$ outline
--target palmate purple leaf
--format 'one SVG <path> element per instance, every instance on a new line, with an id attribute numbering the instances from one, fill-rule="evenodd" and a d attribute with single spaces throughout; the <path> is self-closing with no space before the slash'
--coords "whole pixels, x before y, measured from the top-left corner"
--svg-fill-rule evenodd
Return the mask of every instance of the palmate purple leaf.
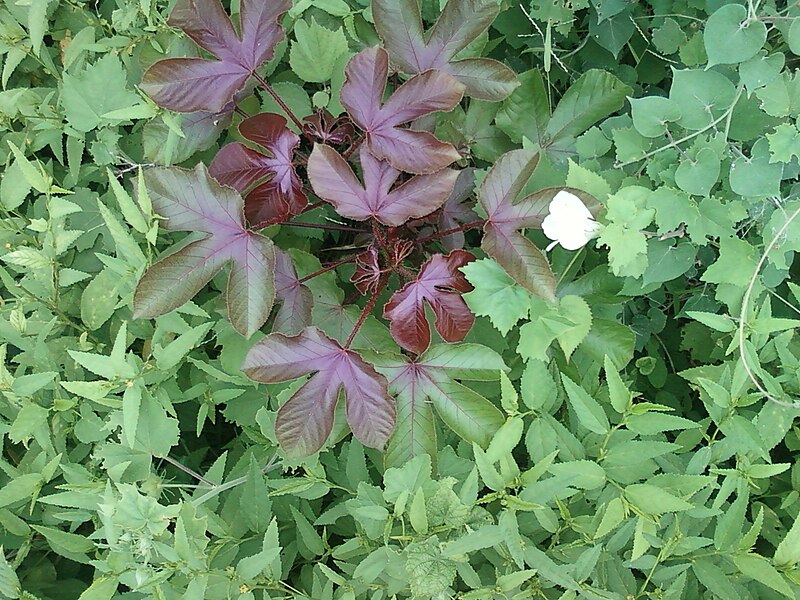
<path id="1" fill-rule="evenodd" d="M 466 86 L 465 94 L 482 100 L 499 101 L 509 96 L 519 84 L 514 71 L 498 61 L 486 58 L 469 58 L 455 61 L 454 56 L 490 26 L 502 8 L 496 0 L 449 0 L 426 39 L 420 12 L 418 0 L 373 0 L 372 7 L 376 29 L 390 55 L 392 63 L 403 73 L 416 74 L 432 69 L 439 69 L 452 75 Z"/>
<path id="2" fill-rule="evenodd" d="M 389 392 L 397 399 L 397 425 L 386 449 L 385 462 L 387 467 L 401 466 L 419 454 L 429 454 L 435 462 L 437 454 L 436 435 L 432 406 L 448 427 L 464 439 L 486 447 L 505 420 L 501 411 L 480 394 L 461 384 L 456 380 L 493 381 L 499 378 L 501 370 L 508 370 L 500 355 L 488 348 L 477 344 L 442 344 L 431 348 L 415 360 L 399 354 L 366 352 L 365 357 L 389 380 Z"/>
<path id="3" fill-rule="evenodd" d="M 252 379 L 266 383 L 278 383 L 313 374 L 279 410 L 275 424 L 276 435 L 281 446 L 288 456 L 295 458 L 308 456 L 319 450 L 330 435 L 333 426 L 335 409 L 341 389 L 344 390 L 347 421 L 355 437 L 366 446 L 383 449 L 395 426 L 395 403 L 388 393 L 386 379 L 357 353 L 344 348 L 314 327 L 309 327 L 293 338 L 274 332 L 256 343 L 247 354 L 242 369 Z"/>
<path id="4" fill-rule="evenodd" d="M 541 228 L 542 222 L 549 212 L 549 204 L 559 191 L 565 190 L 574 194 L 580 198 L 594 216 L 599 212 L 601 205 L 594 197 L 587 193 L 573 188 L 557 187 L 545 188 L 516 201 L 538 163 L 539 154 L 529 150 L 515 150 L 501 156 L 486 176 L 479 190 L 478 199 L 487 215 L 484 227 L 483 249 L 503 267 L 511 277 L 530 291 L 547 301 L 555 301 L 556 280 L 546 257 L 520 230 L 528 228 Z"/>
<path id="5" fill-rule="evenodd" d="M 178 0 L 168 20 L 169 25 L 181 29 L 199 46 L 215 56 L 218 60 L 198 58 L 170 58 L 156 62 L 145 73 L 140 87 L 160 106 L 179 112 L 193 112 L 198 111 L 219 112 L 230 102 L 260 65 L 272 58 L 275 46 L 285 35 L 277 20 L 292 7 L 290 0 L 241 0 L 239 34 L 235 31 L 231 21 L 218 0 Z"/>
<path id="6" fill-rule="evenodd" d="M 384 317 L 391 321 L 390 330 L 396 342 L 404 348 L 418 354 L 423 352 L 428 348 L 431 338 L 430 330 L 425 311 L 426 301 L 435 313 L 435 328 L 445 341 L 454 342 L 463 340 L 473 325 L 475 318 L 460 294 L 473 290 L 472 286 L 460 271 L 461 267 L 475 259 L 474 255 L 464 250 L 455 250 L 446 256 L 439 254 L 433 255 L 423 266 L 416 280 L 407 284 L 393 295 L 384 307 Z"/>
<path id="7" fill-rule="evenodd" d="M 209 172 L 221 183 L 232 187 L 245 195 L 245 212 L 248 222 L 255 226 L 267 222 L 276 222 L 300 213 L 308 202 L 293 163 L 294 151 L 300 143 L 300 137 L 286 126 L 287 121 L 283 116 L 271 113 L 262 113 L 246 119 L 239 124 L 240 133 L 247 139 L 261 146 L 268 154 L 258 152 L 238 142 L 227 144 L 216 155 L 209 168 Z"/>
<path id="8" fill-rule="evenodd" d="M 395 189 L 391 189 L 401 173 L 387 162 L 378 160 L 362 145 L 360 155 L 365 185 L 361 184 L 345 159 L 329 146 L 316 144 L 308 163 L 308 175 L 315 193 L 321 198 L 331 203 L 340 215 L 356 220 L 374 218 L 385 225 L 398 226 L 411 219 L 427 215 L 439 208 L 453 189 L 458 173 L 452 169 L 442 169 L 432 174 L 415 176 Z"/>
<path id="9" fill-rule="evenodd" d="M 311 290 L 301 283 L 296 272 L 294 264 L 290 256 L 284 251 L 276 249 L 275 286 L 276 302 L 280 303 L 271 330 L 289 335 L 296 335 L 304 328 L 311 324 L 311 315 L 314 302 Z"/>
<path id="10" fill-rule="evenodd" d="M 386 103 L 381 104 L 389 72 L 388 54 L 381 47 L 373 47 L 362 51 L 350 60 L 345 70 L 346 80 L 341 90 L 341 103 L 347 110 L 355 124 L 366 132 L 365 146 L 376 158 L 388 161 L 395 169 L 416 174 L 431 174 L 447 166 L 461 157 L 453 146 L 439 140 L 429 132 L 398 128 L 403 124 L 437 111 L 451 111 L 463 97 L 464 86 L 448 74 L 438 70 L 427 71 L 412 78 L 396 89 Z"/>
<path id="11" fill-rule="evenodd" d="M 144 181 L 156 213 L 166 218 L 162 226 L 168 231 L 187 231 L 205 234 L 201 239 L 190 242 L 152 265 L 142 276 L 134 294 L 134 318 L 151 318 L 165 314 L 181 306 L 197 294 L 226 264 L 231 263 L 226 295 L 229 319 L 236 331 L 248 338 L 264 324 L 270 313 L 275 295 L 275 249 L 270 239 L 247 229 L 244 219 L 242 198 L 235 190 L 218 184 L 200 163 L 192 171 L 175 168 L 153 168 L 144 172 Z"/>
<path id="12" fill-rule="evenodd" d="M 532 215 L 539 217 L 541 210 L 530 207 L 526 202 L 514 203 L 538 164 L 539 154 L 528 150 L 515 150 L 501 156 L 486 176 L 479 190 L 479 200 L 487 215 L 482 246 L 488 255 L 493 258 L 519 283 L 535 294 L 548 301 L 555 302 L 556 279 L 545 256 L 519 229 L 532 226 L 527 219 Z"/>

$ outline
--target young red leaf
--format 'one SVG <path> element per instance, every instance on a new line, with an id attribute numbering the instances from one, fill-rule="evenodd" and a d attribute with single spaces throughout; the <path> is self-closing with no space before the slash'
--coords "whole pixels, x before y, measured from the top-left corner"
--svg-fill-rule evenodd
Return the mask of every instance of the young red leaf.
<path id="1" fill-rule="evenodd" d="M 530 227 L 540 227 L 542 220 L 547 213 L 547 204 L 543 204 L 540 196 L 529 196 L 516 203 L 515 202 L 537 165 L 539 154 L 528 150 L 515 150 L 501 156 L 486 176 L 479 190 L 479 200 L 487 215 L 482 246 L 488 255 L 493 258 L 519 283 L 545 300 L 553 302 L 555 298 L 556 281 L 545 255 L 526 237 L 518 230 Z"/>
<path id="2" fill-rule="evenodd" d="M 356 267 L 354 272 L 350 279 L 361 294 L 367 296 L 372 294 L 377 289 L 383 270 L 380 266 L 379 261 L 379 255 L 375 246 L 371 246 L 368 250 L 360 255 L 355 261 Z"/>
<path id="3" fill-rule="evenodd" d="M 339 117 L 334 117 L 330 112 L 325 109 L 319 109 L 312 115 L 308 116 L 303 119 L 303 130 L 304 134 L 322 143 L 337 145 L 352 140 L 354 133 L 354 128 L 347 115 L 343 115 Z"/>
<path id="4" fill-rule="evenodd" d="M 439 69 L 427 71 L 412 78 L 396 89 L 386 103 L 381 105 L 388 75 L 388 54 L 378 46 L 361 51 L 350 60 L 345 70 L 346 80 L 341 90 L 341 103 L 347 110 L 354 122 L 366 132 L 366 147 L 376 158 L 388 161 L 395 169 L 417 174 L 435 173 L 461 157 L 452 145 L 442 142 L 428 132 L 398 128 L 403 124 L 437 111 L 451 111 L 463 97 L 464 85 Z"/>
<path id="5" fill-rule="evenodd" d="M 199 46 L 215 56 L 218 60 L 198 58 L 170 58 L 156 62 L 145 73 L 140 87 L 160 106 L 179 112 L 193 112 L 198 111 L 219 112 L 229 103 L 260 65 L 272 58 L 275 46 L 285 35 L 278 23 L 280 16 L 291 8 L 291 0 L 241 0 L 240 35 L 235 30 L 219 0 L 178 0 L 168 20 L 170 25 L 181 29 Z"/>
<path id="6" fill-rule="evenodd" d="M 445 256 L 440 254 L 433 255 L 423 266 L 416 280 L 407 284 L 393 295 L 384 307 L 384 317 L 391 321 L 390 330 L 395 340 L 404 348 L 418 354 L 424 352 L 430 344 L 430 329 L 425 313 L 425 301 L 431 306 L 435 315 L 435 328 L 444 340 L 451 342 L 462 341 L 474 323 L 474 317 L 460 294 L 474 289 L 458 269 L 476 258 L 470 253 L 463 250 L 456 250 Z"/>
<path id="7" fill-rule="evenodd" d="M 271 113 L 263 113 L 245 119 L 238 127 L 244 137 L 265 149 L 268 154 L 255 151 L 238 142 L 227 144 L 216 155 L 209 168 L 209 172 L 222 184 L 231 186 L 243 194 L 249 189 L 245 197 L 245 214 L 251 224 L 256 225 L 267 222 L 275 222 L 300 213 L 308 202 L 293 164 L 294 151 L 300 143 L 300 137 L 286 126 L 287 121 L 283 116 Z"/>
<path id="8" fill-rule="evenodd" d="M 485 448 L 505 420 L 501 411 L 485 398 L 455 380 L 492 381 L 498 379 L 501 370 L 508 370 L 501 357 L 491 349 L 477 344 L 436 345 L 415 360 L 399 354 L 366 353 L 366 357 L 389 379 L 389 391 L 397 400 L 397 425 L 386 450 L 385 461 L 387 466 L 400 466 L 420 454 L 428 453 L 435 460 L 437 454 L 436 437 L 432 406 L 447 425 L 462 438 Z"/>
<path id="9" fill-rule="evenodd" d="M 308 175 L 315 193 L 321 198 L 333 204 L 340 215 L 356 220 L 374 218 L 386 225 L 399 226 L 411 219 L 429 214 L 439 208 L 453 189 L 458 173 L 451 169 L 442 169 L 432 174 L 416 176 L 392 190 L 392 188 L 401 173 L 385 161 L 378 160 L 362 145 L 360 155 L 365 183 L 363 187 L 345 159 L 329 146 L 316 144 L 308 163 Z"/>
<path id="10" fill-rule="evenodd" d="M 134 294 L 134 318 L 150 318 L 165 314 L 184 304 L 200 291 L 227 263 L 232 263 L 226 293 L 229 318 L 234 328 L 248 338 L 263 325 L 270 313 L 275 295 L 274 281 L 275 251 L 271 240 L 246 228 L 241 197 L 235 190 L 219 185 L 208 173 L 201 162 L 193 171 L 175 168 L 153 168 L 144 172 L 144 180 L 155 212 L 167 218 L 162 227 L 170 231 L 187 231 L 205 234 L 201 238 L 190 242 L 156 262 L 142 276 Z"/>
<path id="11" fill-rule="evenodd" d="M 313 296 L 311 291 L 301 283 L 298 277 L 292 260 L 288 253 L 276 249 L 275 286 L 276 301 L 280 304 L 271 330 L 289 335 L 295 335 L 311 323 L 311 314 L 313 306 Z"/>
<path id="12" fill-rule="evenodd" d="M 418 0 L 373 0 L 372 8 L 376 29 L 390 54 L 393 64 L 404 73 L 417 74 L 432 69 L 438 69 L 452 75 L 466 86 L 465 95 L 489 101 L 500 101 L 508 96 L 519 84 L 514 71 L 498 61 L 486 58 L 470 58 L 454 61 L 455 56 L 492 24 L 501 9 L 497 0 L 449 0 L 426 39 L 420 12 Z"/>
<path id="13" fill-rule="evenodd" d="M 395 403 L 388 393 L 386 379 L 355 352 L 344 348 L 315 328 L 309 327 L 293 338 L 275 332 L 256 343 L 247 354 L 242 369 L 251 378 L 264 383 L 278 383 L 313 374 L 279 410 L 275 424 L 276 437 L 287 455 L 297 458 L 308 456 L 319 450 L 329 436 L 333 426 L 335 409 L 340 391 L 344 390 L 347 421 L 356 438 L 366 446 L 382 449 L 392 433 L 395 423 Z"/>

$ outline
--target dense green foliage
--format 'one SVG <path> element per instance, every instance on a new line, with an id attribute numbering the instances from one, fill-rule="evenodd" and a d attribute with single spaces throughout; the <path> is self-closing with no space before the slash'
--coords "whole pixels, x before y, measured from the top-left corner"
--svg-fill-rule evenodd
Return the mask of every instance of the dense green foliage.
<path id="1" fill-rule="evenodd" d="M 162 311 L 140 309 L 145 272 L 166 252 L 186 253 L 197 230 L 164 216 L 163 178 L 193 177 L 235 205 L 240 195 L 211 181 L 205 170 L 226 143 L 251 139 L 237 128 L 247 114 L 281 113 L 290 127 L 323 108 L 340 116 L 347 61 L 366 49 L 385 44 L 394 65 L 404 30 L 390 13 L 410 0 L 294 0 L 272 59 L 256 69 L 285 107 L 255 81 L 236 96 L 237 106 L 199 124 L 189 114 L 170 111 L 141 77 L 158 59 L 204 55 L 185 34 L 165 22 L 174 3 L 157 0 L 5 0 L 0 6 L 0 437 L 0 598 L 33 600 L 358 599 L 759 599 L 800 598 L 800 343 L 794 336 L 800 324 L 800 184 L 800 6 L 769 0 L 728 3 L 724 0 L 449 0 L 455 6 L 486 6 L 495 19 L 437 67 L 454 70 L 463 59 L 491 58 L 513 69 L 520 83 L 492 62 L 494 88 L 459 86 L 457 107 L 421 118 L 415 125 L 459 150 L 454 167 L 480 184 L 464 187 L 457 220 L 418 223 L 414 232 L 456 260 L 447 288 L 477 317 L 463 341 L 443 342 L 449 334 L 420 299 L 414 309 L 430 330 L 410 340 L 400 331 L 407 314 L 378 311 L 406 281 L 380 272 L 376 294 L 360 296 L 349 251 L 365 249 L 363 221 L 335 198 L 318 204 L 308 135 L 296 155 L 310 205 L 299 227 L 278 219 L 256 233 L 230 213 L 224 248 L 255 239 L 274 263 L 273 246 L 289 257 L 315 304 L 310 316 L 334 355 L 342 345 L 367 382 L 385 381 L 398 412 L 395 433 L 383 451 L 340 404 L 320 451 L 275 428 L 278 410 L 306 381 L 339 380 L 316 364 L 288 382 L 272 372 L 258 383 L 253 344 L 286 348 L 300 328 L 286 312 L 269 317 L 277 275 L 247 283 L 258 314 L 237 310 L 225 287 L 237 256 L 194 295 L 177 286 L 158 288 Z M 596 240 L 575 251 L 548 245 L 539 216 L 557 189 L 572 189 L 599 223 Z M 378 214 L 377 238 L 423 213 Z M 445 7 L 445 0 L 420 0 L 422 20 L 429 31 Z M 388 76 L 392 94 L 412 71 Z M 411 154 L 397 170 L 418 173 Z M 240 1 L 224 1 L 225 10 L 238 16 Z M 435 311 L 439 287 L 424 299 Z M 426 253 L 414 268 L 437 265 Z"/>

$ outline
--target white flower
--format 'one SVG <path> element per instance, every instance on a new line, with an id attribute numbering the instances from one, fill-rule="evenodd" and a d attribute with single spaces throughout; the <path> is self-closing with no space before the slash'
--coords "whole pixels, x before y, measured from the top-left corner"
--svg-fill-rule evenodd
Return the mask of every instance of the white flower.
<path id="1" fill-rule="evenodd" d="M 579 197 L 565 190 L 560 190 L 549 204 L 549 212 L 541 224 L 545 236 L 554 241 L 545 249 L 549 251 L 558 244 L 568 250 L 578 250 L 598 235 L 602 225 L 593 219 L 592 215 Z"/>

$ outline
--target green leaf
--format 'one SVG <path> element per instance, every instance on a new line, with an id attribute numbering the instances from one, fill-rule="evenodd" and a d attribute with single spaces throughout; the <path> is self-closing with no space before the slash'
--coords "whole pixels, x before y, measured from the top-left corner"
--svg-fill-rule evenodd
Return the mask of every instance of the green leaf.
<path id="1" fill-rule="evenodd" d="M 28 397 L 50 384 L 59 374 L 58 372 L 48 371 L 36 373 L 25 375 L 15 378 L 11 388 L 12 392 L 20 396 Z"/>
<path id="2" fill-rule="evenodd" d="M 604 411 L 601 405 L 593 398 L 581 387 L 564 374 L 561 377 L 571 406 L 582 425 L 591 431 L 600 434 L 607 434 L 610 428 L 607 416 Z"/>
<path id="3" fill-rule="evenodd" d="M 127 89 L 127 77 L 121 61 L 115 54 L 109 52 L 92 65 L 88 65 L 76 75 L 64 74 L 60 100 L 69 123 L 77 131 L 85 133 L 104 125 L 115 125 L 123 121 L 129 120 L 129 116 L 106 117 L 105 115 L 113 111 L 128 111 L 134 106 L 140 103 L 140 97 Z"/>
<path id="4" fill-rule="evenodd" d="M 577 460 L 557 463 L 550 466 L 548 471 L 557 476 L 568 479 L 569 485 L 581 489 L 589 490 L 602 487 L 606 481 L 605 469 L 594 461 L 586 460 Z"/>
<path id="5" fill-rule="evenodd" d="M 736 95 L 734 86 L 728 78 L 715 71 L 708 71 L 687 69 L 673 70 L 673 76 L 669 94 L 669 99 L 677 106 L 681 113 L 681 117 L 677 122 L 680 126 L 693 131 L 699 130 L 708 126 L 730 108 Z"/>
<path id="6" fill-rule="evenodd" d="M 549 139 L 548 144 L 579 135 L 596 123 L 622 107 L 627 96 L 632 93 L 632 89 L 612 74 L 604 71 L 592 69 L 586 72 L 567 90 L 554 110 L 545 132 Z"/>
<path id="7" fill-rule="evenodd" d="M 792 526 L 778 546 L 774 556 L 773 562 L 779 566 L 790 565 L 795 565 L 800 562 L 800 517 L 797 517 Z"/>
<path id="8" fill-rule="evenodd" d="M 628 411 L 632 403 L 633 395 L 625 384 L 620 376 L 616 367 L 608 356 L 604 357 L 604 370 L 609 392 L 609 399 L 612 406 L 618 413 L 623 414 Z"/>
<path id="9" fill-rule="evenodd" d="M 516 283 L 496 261 L 487 258 L 471 262 L 460 269 L 475 289 L 462 295 L 470 309 L 475 315 L 488 317 L 496 329 L 505 337 L 518 321 L 528 316 L 530 303 L 530 293 Z"/>
<path id="10" fill-rule="evenodd" d="M 592 322 L 592 312 L 587 302 L 579 296 L 571 295 L 560 298 L 558 310 L 560 315 L 572 323 L 572 327 L 558 334 L 557 339 L 568 361 L 575 350 L 588 334 L 591 328 Z"/>
<path id="11" fill-rule="evenodd" d="M 758 197 L 780 195 L 780 185 L 783 173 L 783 164 L 779 162 L 775 163 L 771 162 L 769 143 L 768 139 L 760 139 L 753 145 L 749 157 L 739 158 L 732 163 L 730 173 L 730 181 L 731 189 L 736 193 L 746 197 Z"/>
<path id="12" fill-rule="evenodd" d="M 290 54 L 290 65 L 295 74 L 305 82 L 321 83 L 327 81 L 331 78 L 336 61 L 348 50 L 348 43 L 342 27 L 334 31 L 319 25 L 312 17 L 309 24 L 302 20 L 297 21 L 294 26 L 294 33 L 297 41 L 292 43 Z"/>
<path id="13" fill-rule="evenodd" d="M 29 473 L 14 477 L 0 489 L 0 507 L 8 506 L 29 498 L 36 494 L 43 482 L 42 474 L 36 473 Z"/>
<path id="14" fill-rule="evenodd" d="M 624 491 L 626 499 L 631 503 L 638 507 L 642 512 L 649 514 L 660 514 L 670 512 L 678 512 L 692 509 L 693 505 L 679 497 L 657 486 L 649 484 L 634 484 L 626 487 Z"/>
<path id="15" fill-rule="evenodd" d="M 26 158 L 23 152 L 10 141 L 7 142 L 15 159 L 15 164 L 22 174 L 28 185 L 33 188 L 42 193 L 46 193 L 50 189 L 50 185 L 42 168 L 38 160 L 35 165 Z"/>
<path id="16" fill-rule="evenodd" d="M 0 546 L 0 596 L 15 600 L 19 599 L 22 591 L 18 577 L 7 561 L 4 554 L 2 546 Z"/>
<path id="17" fill-rule="evenodd" d="M 718 519 L 714 534 L 714 546 L 721 551 L 726 551 L 736 546 L 741 536 L 742 529 L 745 523 L 745 517 L 748 506 L 749 495 L 745 494 L 739 494 L 736 499 L 722 514 Z"/>
<path id="18" fill-rule="evenodd" d="M 95 580 L 80 596 L 77 600 L 111 600 L 117 591 L 118 585 L 118 581 L 116 577 L 102 577 Z"/>
<path id="19" fill-rule="evenodd" d="M 793 54 L 800 56 L 800 20 L 794 18 L 786 35 L 786 40 L 791 51 Z"/>
<path id="20" fill-rule="evenodd" d="M 444 592 L 454 581 L 456 574 L 456 563 L 442 555 L 439 546 L 437 537 L 433 536 L 424 541 L 415 542 L 407 546 L 404 552 L 406 556 L 406 571 L 408 575 L 410 588 L 415 597 L 426 598 L 433 598 Z"/>
<path id="21" fill-rule="evenodd" d="M 507 413 L 512 414 L 517 412 L 519 408 L 519 396 L 515 387 L 508 377 L 505 371 L 501 371 L 500 374 L 501 398 L 501 406 Z"/>
<path id="22" fill-rule="evenodd" d="M 491 463 L 495 463 L 510 455 L 521 439 L 524 428 L 524 423 L 522 417 L 511 417 L 500 427 L 494 435 L 486 451 L 486 457 Z"/>
<path id="23" fill-rule="evenodd" d="M 520 84 L 503 103 L 496 117 L 496 125 L 513 141 L 519 144 L 525 136 L 541 146 L 545 143 L 544 135 L 550 116 L 549 96 L 540 72 L 534 68 L 519 75 Z"/>
<path id="24" fill-rule="evenodd" d="M 322 539 L 303 514 L 298 511 L 294 506 L 290 507 L 298 533 L 304 547 L 310 551 L 315 556 L 320 556 L 325 552 L 325 547 Z"/>
<path id="25" fill-rule="evenodd" d="M 743 62 L 755 56 L 765 43 L 767 35 L 767 28 L 764 22 L 755 18 L 749 18 L 747 8 L 741 4 L 732 3 L 720 7 L 707 20 L 704 32 L 704 39 L 709 67 L 718 64 L 731 64 Z"/>
<path id="26" fill-rule="evenodd" d="M 766 135 L 766 137 L 769 143 L 770 163 L 779 162 L 787 163 L 791 162 L 793 157 L 800 158 L 800 131 L 797 126 L 786 123 L 777 126 L 774 132 Z"/>
<path id="27" fill-rule="evenodd" d="M 702 196 L 707 196 L 715 185 L 719 177 L 721 166 L 721 162 L 716 152 L 707 146 L 699 149 L 694 158 L 686 157 L 682 159 L 675 173 L 675 182 L 678 187 L 687 193 Z"/>
<path id="28" fill-rule="evenodd" d="M 538 571 L 539 576 L 565 589 L 577 591 L 581 589 L 580 586 L 569 573 L 569 565 L 559 565 L 554 561 L 544 552 L 530 543 L 525 550 L 525 562 L 531 567 Z"/>
<path id="29" fill-rule="evenodd" d="M 120 282 L 119 276 L 109 268 L 105 268 L 90 281 L 84 289 L 81 296 L 80 307 L 81 321 L 92 331 L 99 329 L 113 316 L 119 301 L 118 286 Z"/>
<path id="30" fill-rule="evenodd" d="M 428 530 L 428 523 L 426 510 L 424 490 L 420 486 L 415 493 L 409 509 L 409 521 L 416 532 L 423 535 L 427 534 Z"/>
<path id="31" fill-rule="evenodd" d="M 729 575 L 725 574 L 715 562 L 708 558 L 701 558 L 692 562 L 692 569 L 700 583 L 706 587 L 711 592 L 720 598 L 737 598 L 739 595 L 735 587 L 731 584 Z"/>
<path id="32" fill-rule="evenodd" d="M 731 318 L 726 315 L 717 314 L 699 311 L 687 311 L 686 315 L 695 320 L 717 331 L 725 333 L 730 333 L 736 329 L 736 325 Z"/>
<path id="33" fill-rule="evenodd" d="M 680 107 L 670 99 L 660 96 L 649 96 L 644 98 L 634 99 L 629 99 L 634 128 L 642 135 L 649 138 L 660 138 L 664 136 L 670 123 L 679 121 L 682 115 Z"/>
<path id="34" fill-rule="evenodd" d="M 85 536 L 71 533 L 48 527 L 33 525 L 32 528 L 44 536 L 52 549 L 58 554 L 79 562 L 88 563 L 88 559 L 84 555 L 95 550 L 95 544 Z"/>
<path id="35" fill-rule="evenodd" d="M 748 554 L 744 555 L 734 555 L 733 561 L 737 568 L 746 576 L 766 586 L 788 598 L 794 599 L 795 595 L 791 587 L 787 582 L 769 561 L 764 557 L 754 554 Z"/>

